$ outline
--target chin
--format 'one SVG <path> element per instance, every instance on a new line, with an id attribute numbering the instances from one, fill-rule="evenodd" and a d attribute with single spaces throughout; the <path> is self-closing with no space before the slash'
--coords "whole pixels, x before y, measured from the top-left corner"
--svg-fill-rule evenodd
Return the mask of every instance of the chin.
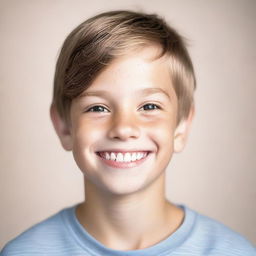
<path id="1" fill-rule="evenodd" d="M 126 196 L 134 194 L 146 188 L 147 187 L 144 181 L 137 181 L 139 180 L 132 182 L 133 181 L 128 182 L 127 179 L 120 180 L 120 179 L 117 181 L 104 182 L 106 183 L 104 184 L 100 184 L 102 185 L 97 187 L 98 192 L 99 190 L 103 191 L 104 194 L 108 194 L 110 196 Z"/>

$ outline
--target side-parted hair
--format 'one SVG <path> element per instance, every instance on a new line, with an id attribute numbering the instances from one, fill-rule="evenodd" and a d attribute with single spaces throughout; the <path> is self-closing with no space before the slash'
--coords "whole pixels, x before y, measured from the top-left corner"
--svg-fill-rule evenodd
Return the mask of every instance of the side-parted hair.
<path id="1" fill-rule="evenodd" d="M 91 85 L 94 80 L 104 69 L 108 65 L 115 59 L 132 51 L 135 52 L 144 47 L 157 45 L 161 49 L 161 53 L 159 57 L 166 56 L 169 63 L 171 80 L 175 90 L 178 100 L 178 123 L 183 119 L 188 117 L 189 112 L 194 103 L 193 96 L 196 85 L 195 75 L 191 59 L 186 48 L 184 38 L 180 35 L 161 18 L 154 14 L 122 10 L 102 13 L 87 20 L 74 29 L 68 36 L 64 42 L 57 61 L 54 80 L 53 104 L 57 109 L 61 117 L 65 120 L 69 120 L 69 113 L 72 100 L 78 96 Z"/>

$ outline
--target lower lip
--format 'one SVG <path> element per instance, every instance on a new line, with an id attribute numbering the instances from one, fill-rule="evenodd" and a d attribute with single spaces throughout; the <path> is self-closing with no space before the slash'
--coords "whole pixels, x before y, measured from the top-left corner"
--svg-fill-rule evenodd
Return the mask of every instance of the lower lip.
<path id="1" fill-rule="evenodd" d="M 136 167 L 143 163 L 148 157 L 150 153 L 147 153 L 146 157 L 143 158 L 139 160 L 131 162 L 119 162 L 112 160 L 108 160 L 104 158 L 97 154 L 98 157 L 107 165 L 111 167 L 122 169 L 131 168 Z"/>

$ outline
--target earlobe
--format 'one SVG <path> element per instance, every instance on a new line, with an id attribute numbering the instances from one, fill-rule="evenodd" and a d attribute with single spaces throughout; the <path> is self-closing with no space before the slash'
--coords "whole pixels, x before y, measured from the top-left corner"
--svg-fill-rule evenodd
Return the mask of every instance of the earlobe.
<path id="1" fill-rule="evenodd" d="M 194 115 L 195 110 L 193 105 L 193 107 L 191 109 L 189 114 L 187 118 L 181 121 L 176 128 L 174 136 L 174 152 L 177 153 L 181 152 L 184 148 L 188 137 L 191 125 Z"/>
<path id="2" fill-rule="evenodd" d="M 72 138 L 69 125 L 68 125 L 66 121 L 61 118 L 54 104 L 52 104 L 50 108 L 50 114 L 53 125 L 58 136 L 64 149 L 68 151 L 72 150 Z"/>

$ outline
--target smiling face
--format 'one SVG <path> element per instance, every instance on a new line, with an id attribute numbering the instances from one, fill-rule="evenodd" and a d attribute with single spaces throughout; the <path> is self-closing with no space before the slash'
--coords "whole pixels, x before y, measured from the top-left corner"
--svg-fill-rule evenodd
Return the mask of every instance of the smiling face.
<path id="1" fill-rule="evenodd" d="M 122 195 L 137 192 L 159 182 L 159 189 L 163 183 L 164 172 L 174 151 L 180 151 L 180 137 L 187 133 L 186 129 L 180 132 L 176 122 L 177 118 L 177 98 L 171 82 L 169 70 L 165 56 L 152 61 L 156 53 L 156 48 L 149 47 L 138 53 L 131 54 L 113 61 L 94 81 L 91 86 L 72 102 L 70 113 L 71 119 L 70 128 L 54 124 L 65 148 L 73 151 L 75 161 L 85 176 L 87 184 L 106 193 Z"/>

